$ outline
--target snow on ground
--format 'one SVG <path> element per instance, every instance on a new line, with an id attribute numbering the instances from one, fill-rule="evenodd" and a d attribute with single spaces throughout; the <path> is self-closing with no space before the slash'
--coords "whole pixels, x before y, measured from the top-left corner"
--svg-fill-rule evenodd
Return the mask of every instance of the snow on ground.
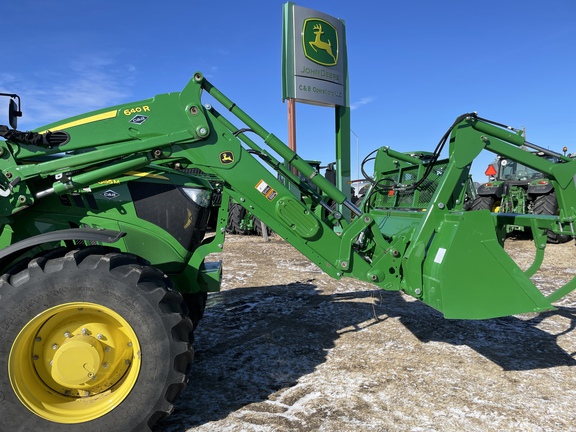
<path id="1" fill-rule="evenodd" d="M 247 431 L 469 431 L 576 431 L 576 292 L 561 301 L 559 311 L 480 321 L 447 320 L 431 308 L 400 293 L 380 291 L 367 284 L 348 279 L 332 280 L 291 247 L 276 237 L 266 243 L 256 237 L 229 236 L 223 256 L 225 273 L 222 293 L 210 294 L 207 311 L 196 334 L 196 360 L 191 372 L 189 386 L 176 402 L 174 413 L 155 427 L 154 432 Z M 576 249 L 572 243 L 548 246 L 552 258 L 537 277 L 553 284 L 571 279 L 576 272 Z M 512 242 L 511 256 L 528 261 L 531 242 Z"/>

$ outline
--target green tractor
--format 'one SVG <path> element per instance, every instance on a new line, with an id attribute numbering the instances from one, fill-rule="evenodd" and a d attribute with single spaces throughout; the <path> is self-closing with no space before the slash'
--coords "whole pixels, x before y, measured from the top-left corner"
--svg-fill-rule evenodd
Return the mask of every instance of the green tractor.
<path id="1" fill-rule="evenodd" d="M 497 156 L 496 161 L 489 166 L 485 173 L 491 177 L 489 182 L 482 184 L 477 188 L 477 195 L 471 205 L 470 210 L 481 210 L 485 209 L 498 213 L 530 214 L 541 215 L 557 215 L 559 211 L 557 199 L 552 182 L 545 174 L 520 162 L 501 156 Z M 546 233 L 548 243 L 563 243 L 569 240 L 571 236 L 554 232 L 550 230 Z M 560 155 L 550 152 L 539 151 L 534 154 L 554 164 L 565 162 Z M 517 225 L 508 225 L 506 229 L 509 234 L 530 233 L 530 228 Z"/>
<path id="2" fill-rule="evenodd" d="M 271 234 L 271 230 L 266 225 L 239 203 L 233 200 L 230 200 L 229 207 L 228 223 L 226 226 L 226 232 L 230 234 L 267 236 Z"/>
<path id="3" fill-rule="evenodd" d="M 562 156 L 559 165 L 521 149 L 525 145 L 541 151 L 514 129 L 469 113 L 456 118 L 429 158 L 418 158 L 386 148 L 379 149 L 371 186 L 359 208 L 349 197 L 197 72 L 183 89 L 57 121 L 26 133 L 17 129 L 20 99 L 10 93 L 9 126 L 0 126 L 0 212 L 0 431 L 88 432 L 143 432 L 173 411 L 175 399 L 186 385 L 193 355 L 191 336 L 205 309 L 207 294 L 220 290 L 222 263 L 214 258 L 223 250 L 231 200 L 241 205 L 333 278 L 354 278 L 388 291 L 400 291 L 431 306 L 450 319 L 481 319 L 554 310 L 554 303 L 576 289 L 576 277 L 551 293 L 542 293 L 531 278 L 543 262 L 547 231 L 574 236 L 576 160 Z M 558 200 L 558 214 L 542 215 L 466 211 L 467 185 L 472 162 L 485 149 L 547 174 Z M 503 248 L 506 225 L 531 227 L 537 247 L 533 264 L 526 270 L 519 268 Z M 217 179 L 221 195 L 220 206 L 214 207 L 214 183 L 193 172 L 195 168 Z M 216 211 L 213 232 L 207 235 L 211 211 Z M 212 96 L 217 106 L 202 103 L 205 92 Z M 446 144 L 448 158 L 438 158 Z"/>

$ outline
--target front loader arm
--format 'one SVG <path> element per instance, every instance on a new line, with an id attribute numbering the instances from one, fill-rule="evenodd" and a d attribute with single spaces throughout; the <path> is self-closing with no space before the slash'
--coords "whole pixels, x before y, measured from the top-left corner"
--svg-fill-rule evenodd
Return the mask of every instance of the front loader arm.
<path id="1" fill-rule="evenodd" d="M 22 189 L 13 188 L 10 201 L 5 200 L 4 216 L 8 217 L 48 196 L 64 194 L 145 166 L 151 163 L 183 167 L 194 166 L 219 177 L 224 183 L 230 196 L 247 207 L 259 218 L 294 245 L 330 275 L 338 278 L 351 271 L 353 261 L 356 274 L 364 279 L 370 268 L 367 262 L 353 253 L 349 244 L 343 245 L 342 238 L 335 233 L 334 227 L 345 225 L 346 221 L 334 210 L 323 221 L 255 158 L 254 153 L 264 155 L 264 150 L 245 137 L 242 142 L 235 130 L 214 108 L 202 106 L 201 97 L 203 91 L 209 92 L 237 116 L 268 145 L 302 173 L 325 194 L 324 198 L 268 154 L 266 161 L 281 170 L 282 175 L 295 183 L 303 194 L 309 194 L 315 203 L 327 211 L 331 208 L 324 200 L 329 198 L 352 209 L 359 215 L 359 210 L 336 188 L 270 133 L 266 131 L 218 91 L 200 74 L 196 74 L 182 92 L 166 94 L 135 103 L 105 109 L 39 128 L 37 132 L 41 134 L 47 131 L 64 131 L 70 136 L 65 144 L 48 148 L 30 143 L 6 141 L 2 171 L 5 177 L 5 188 L 9 178 L 19 177 Z M 245 149 L 241 142 L 253 143 L 253 148 Z M 370 222 L 363 222 L 363 226 L 355 229 L 359 232 Z"/>

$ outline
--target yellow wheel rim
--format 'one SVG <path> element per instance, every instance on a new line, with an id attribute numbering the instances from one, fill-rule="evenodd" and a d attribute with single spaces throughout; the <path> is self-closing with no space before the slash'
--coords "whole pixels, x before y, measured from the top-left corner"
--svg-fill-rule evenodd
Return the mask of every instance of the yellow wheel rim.
<path id="1" fill-rule="evenodd" d="M 498 213 L 500 212 L 501 203 L 500 201 L 496 201 L 493 205 L 491 212 Z"/>
<path id="2" fill-rule="evenodd" d="M 133 329 L 119 314 L 104 306 L 92 303 L 77 302 L 59 305 L 46 310 L 29 321 L 22 329 L 14 341 L 9 358 L 9 377 L 13 390 L 22 403 L 35 414 L 50 421 L 69 424 L 89 421 L 100 417 L 111 411 L 125 399 L 135 385 L 141 367 L 141 351 L 139 342 Z"/>

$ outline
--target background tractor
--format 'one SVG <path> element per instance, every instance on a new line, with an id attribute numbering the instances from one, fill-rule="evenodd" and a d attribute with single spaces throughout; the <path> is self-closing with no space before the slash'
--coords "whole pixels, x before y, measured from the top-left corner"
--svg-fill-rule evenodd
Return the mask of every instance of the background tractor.
<path id="1" fill-rule="evenodd" d="M 502 156 L 497 156 L 496 161 L 488 167 L 486 173 L 491 176 L 490 181 L 480 185 L 477 189 L 477 197 L 473 200 L 470 210 L 479 210 L 486 209 L 493 212 L 506 213 L 545 215 L 557 215 L 559 210 L 556 196 L 553 185 L 547 176 L 541 172 L 518 162 Z M 563 163 L 562 155 L 549 152 L 540 151 L 533 154 L 553 163 Z M 546 240 L 550 243 L 562 243 L 569 240 L 571 236 L 548 231 Z M 508 233 L 514 233 L 531 232 L 528 227 L 510 225 L 506 227 Z"/>

